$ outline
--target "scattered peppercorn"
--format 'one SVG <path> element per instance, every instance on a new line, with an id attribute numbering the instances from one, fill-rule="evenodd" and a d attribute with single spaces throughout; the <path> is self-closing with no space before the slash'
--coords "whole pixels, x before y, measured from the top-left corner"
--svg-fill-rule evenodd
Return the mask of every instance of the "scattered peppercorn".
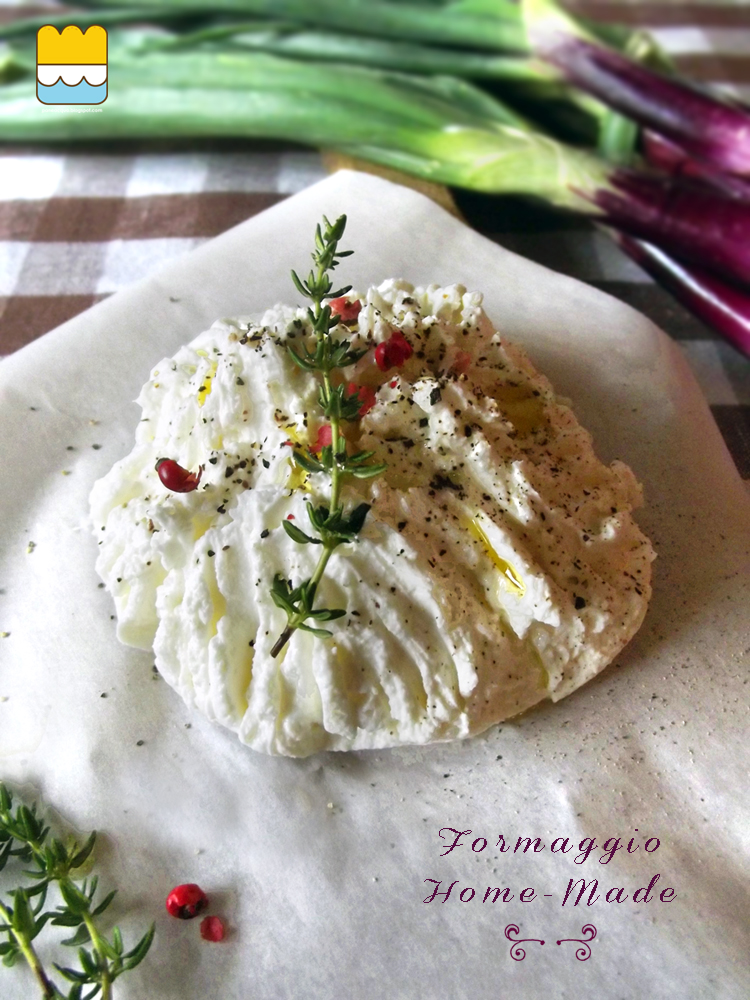
<path id="1" fill-rule="evenodd" d="M 194 918 L 208 907 L 208 897 L 197 884 L 189 883 L 180 885 L 172 889 L 166 900 L 166 910 L 174 917 L 185 920 Z"/>
<path id="2" fill-rule="evenodd" d="M 225 936 L 225 925 L 219 917 L 215 916 L 207 916 L 201 921 L 200 928 L 200 933 L 202 938 L 207 941 L 214 942 L 220 942 Z"/>

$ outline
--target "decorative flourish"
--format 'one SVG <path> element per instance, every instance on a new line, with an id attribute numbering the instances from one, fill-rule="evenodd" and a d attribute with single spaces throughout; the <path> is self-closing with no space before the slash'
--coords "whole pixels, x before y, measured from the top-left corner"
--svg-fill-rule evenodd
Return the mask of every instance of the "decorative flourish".
<path id="1" fill-rule="evenodd" d="M 597 935 L 597 931 L 594 925 L 590 924 L 586 924 L 582 928 L 583 939 L 565 939 L 557 940 L 557 945 L 568 942 L 574 942 L 582 946 L 577 948 L 575 954 L 578 961 L 586 961 L 591 955 L 591 949 L 588 942 L 593 941 Z"/>
<path id="2" fill-rule="evenodd" d="M 345 609 L 314 608 L 316 591 L 333 551 L 341 544 L 354 541 L 364 525 L 370 506 L 363 502 L 346 513 L 339 497 L 346 478 L 368 479 L 380 475 L 387 466 L 367 463 L 374 453 L 370 451 L 347 455 L 347 441 L 340 428 L 341 422 L 356 421 L 369 400 L 346 384 L 333 384 L 331 372 L 348 367 L 363 357 L 368 351 L 351 349 L 349 340 L 333 338 L 330 331 L 341 323 L 342 318 L 354 320 L 359 310 L 343 299 L 351 286 L 333 291 L 329 274 L 350 251 L 337 251 L 346 224 L 346 216 L 342 215 L 332 224 L 324 217 L 324 231 L 318 224 L 315 237 L 316 249 L 312 255 L 315 268 L 304 281 L 292 270 L 292 279 L 298 291 L 314 303 L 308 314 L 316 340 L 315 351 L 310 351 L 305 345 L 299 353 L 291 345 L 288 349 L 293 362 L 305 371 L 320 375 L 319 404 L 328 423 L 313 449 L 293 449 L 293 459 L 307 473 L 329 473 L 331 480 L 330 502 L 315 506 L 308 501 L 305 508 L 315 534 L 307 533 L 287 519 L 282 522 L 283 530 L 298 544 L 323 546 L 312 577 L 295 586 L 281 575 L 275 575 L 270 597 L 287 615 L 287 625 L 270 651 L 276 658 L 297 628 L 323 638 L 332 636 L 331 631 L 308 624 L 332 621 L 346 614 Z M 323 307 L 324 297 L 333 300 Z"/>
<path id="3" fill-rule="evenodd" d="M 522 943 L 528 943 L 530 942 L 539 943 L 542 947 L 546 941 L 539 939 L 519 939 L 510 935 L 520 933 L 520 929 L 518 925 L 510 924 L 505 927 L 504 933 L 507 940 L 513 942 L 510 952 L 511 957 L 516 961 L 523 961 L 526 956 L 526 952 L 521 946 Z"/>
<path id="4" fill-rule="evenodd" d="M 0 902 L 0 942 L 0 956 L 4 965 L 9 966 L 24 958 L 34 975 L 44 1000 L 111 1000 L 114 980 L 141 962 L 150 948 L 154 935 L 154 924 L 133 949 L 126 952 L 119 928 L 114 927 L 110 940 L 100 931 L 98 919 L 115 897 L 116 889 L 94 903 L 98 882 L 97 875 L 83 881 L 73 873 L 84 865 L 93 850 L 96 834 L 91 833 L 84 845 L 48 837 L 49 829 L 37 815 L 36 806 L 18 805 L 14 811 L 12 793 L 0 781 L 0 871 L 12 860 L 32 868 L 23 870 L 34 882 L 10 891 L 12 903 Z M 44 969 L 33 942 L 49 920 L 53 926 L 68 928 L 73 935 L 61 944 L 78 948 L 80 970 L 55 964 L 58 973 L 73 986 L 64 994 Z M 62 902 L 54 909 L 44 910 L 48 892 L 56 883 Z"/>

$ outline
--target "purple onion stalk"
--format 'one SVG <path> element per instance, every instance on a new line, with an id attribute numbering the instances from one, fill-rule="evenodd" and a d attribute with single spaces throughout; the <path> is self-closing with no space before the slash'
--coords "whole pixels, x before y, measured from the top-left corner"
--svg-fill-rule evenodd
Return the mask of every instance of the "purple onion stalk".
<path id="1" fill-rule="evenodd" d="M 705 183 L 712 188 L 730 196 L 742 200 L 750 201 L 750 181 L 718 171 L 715 167 L 692 158 L 684 149 L 662 136 L 649 130 L 644 130 L 641 137 L 643 155 L 650 166 L 674 178 L 685 178 Z"/>
<path id="2" fill-rule="evenodd" d="M 709 272 L 673 258 L 662 250 L 648 243 L 623 234 L 609 232 L 623 251 L 657 281 L 671 292 L 678 301 L 723 336 L 741 352 L 750 358 L 750 292 L 727 284 Z"/>
<path id="3" fill-rule="evenodd" d="M 750 203 L 723 195 L 700 182 L 677 180 L 635 171 L 618 169 L 612 172 L 608 183 L 586 195 L 601 211 L 604 221 L 630 234 L 654 243 L 683 259 L 700 265 L 734 283 L 750 287 Z"/>
<path id="4" fill-rule="evenodd" d="M 599 99 L 610 107 L 677 144 L 692 157 L 715 165 L 719 170 L 750 177 L 750 113 L 741 106 L 719 98 L 680 79 L 652 70 L 616 51 L 601 45 L 580 25 L 558 7 L 553 0 L 522 0 L 529 43 L 535 54 L 557 69 L 565 80 Z"/>

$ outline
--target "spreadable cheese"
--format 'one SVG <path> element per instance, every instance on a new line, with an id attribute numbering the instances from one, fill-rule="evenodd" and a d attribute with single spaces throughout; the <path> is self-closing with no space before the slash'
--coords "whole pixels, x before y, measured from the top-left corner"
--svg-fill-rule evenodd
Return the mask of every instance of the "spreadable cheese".
<path id="1" fill-rule="evenodd" d="M 314 448 L 322 422 L 316 376 L 295 366 L 287 347 L 311 342 L 307 310 L 277 305 L 258 321 L 224 319 L 154 368 L 138 399 L 143 411 L 133 451 L 95 485 L 90 501 L 99 547 L 97 569 L 115 601 L 120 640 L 155 653 L 157 669 L 186 702 L 237 733 L 241 740 L 260 752 L 301 756 L 324 750 L 385 747 L 466 737 L 548 698 L 560 700 L 609 664 L 640 626 L 649 600 L 652 549 L 630 514 L 641 503 L 641 488 L 622 461 L 605 466 L 594 455 L 590 436 L 521 350 L 502 338 L 481 308 L 481 296 L 458 286 L 419 288 L 393 279 L 362 294 L 358 319 L 333 331 L 359 348 L 373 348 L 400 331 L 414 352 L 401 366 L 381 372 L 371 350 L 345 373 L 345 381 L 375 389 L 374 405 L 357 421 L 343 426 L 352 448 L 372 450 L 388 469 L 376 479 L 347 481 L 342 496 L 349 507 L 366 500 L 372 507 L 359 537 L 334 551 L 316 597 L 316 606 L 347 609 L 326 640 L 298 630 L 276 658 L 270 652 L 287 621 L 269 596 L 276 573 L 296 584 L 312 576 L 320 547 L 295 543 L 281 527 L 286 518 L 309 532 L 305 501 L 324 503 L 331 490 L 328 474 L 303 472 L 291 459 L 293 445 Z M 170 458 L 193 472 L 203 468 L 198 489 L 184 494 L 167 491 L 154 469 L 158 458 Z"/>

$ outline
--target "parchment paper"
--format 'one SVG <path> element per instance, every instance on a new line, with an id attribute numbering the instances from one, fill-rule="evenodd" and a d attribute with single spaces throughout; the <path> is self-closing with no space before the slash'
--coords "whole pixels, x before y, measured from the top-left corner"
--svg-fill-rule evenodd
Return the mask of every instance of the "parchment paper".
<path id="1" fill-rule="evenodd" d="M 97 854 L 103 888 L 121 887 L 113 912 L 130 942 L 154 919 L 158 935 L 147 962 L 117 984 L 117 998 L 180 1000 L 372 999 L 596 998 L 600 1000 L 745 1000 L 750 994 L 748 896 L 747 717 L 750 503 L 696 384 L 671 342 L 645 318 L 605 295 L 504 251 L 471 231 L 418 194 L 363 174 L 341 173 L 252 219 L 33 343 L 0 365 L 2 440 L 0 612 L 0 701 L 0 776 L 24 796 L 43 796 L 70 828 L 103 831 Z M 87 523 L 87 498 L 93 481 L 130 449 L 139 412 L 133 401 L 151 366 L 223 315 L 260 312 L 275 301 L 296 301 L 288 270 L 306 266 L 315 222 L 342 212 L 350 216 L 345 245 L 357 251 L 337 273 L 360 289 L 393 275 L 417 282 L 460 282 L 484 292 L 487 311 L 509 336 L 521 342 L 590 429 L 602 459 L 624 458 L 644 483 L 647 504 L 637 518 L 658 549 L 652 606 L 638 637 L 603 675 L 558 706 L 546 705 L 477 739 L 422 749 L 322 756 L 299 761 L 258 756 L 195 714 L 153 673 L 150 655 L 120 646 L 114 637 L 113 606 L 94 575 L 96 544 Z M 187 880 L 201 883 L 232 930 L 221 945 L 201 942 L 196 922 L 173 921 L 163 909 L 168 889 Z M 37 996 L 26 968 L 0 969 L 0 995 L 8 1000 Z M 600 849 L 576 865 L 580 840 L 620 838 L 623 847 L 606 866 Z M 610 888 L 643 889 L 659 874 L 648 903 L 605 899 Z M 576 942 L 587 923 L 598 930 L 587 961 L 576 959 Z M 589 883 L 580 904 L 562 903 L 570 879 Z M 523 961 L 513 960 L 505 927 L 512 937 L 530 938 Z M 487 887 L 510 888 L 514 899 L 482 902 Z M 513 851 L 519 837 L 540 838 L 541 850 Z M 451 853 L 441 856 L 455 836 L 441 828 L 471 831 Z M 587 906 L 593 878 L 599 879 L 599 898 Z M 511 851 L 496 848 L 500 833 Z"/>

